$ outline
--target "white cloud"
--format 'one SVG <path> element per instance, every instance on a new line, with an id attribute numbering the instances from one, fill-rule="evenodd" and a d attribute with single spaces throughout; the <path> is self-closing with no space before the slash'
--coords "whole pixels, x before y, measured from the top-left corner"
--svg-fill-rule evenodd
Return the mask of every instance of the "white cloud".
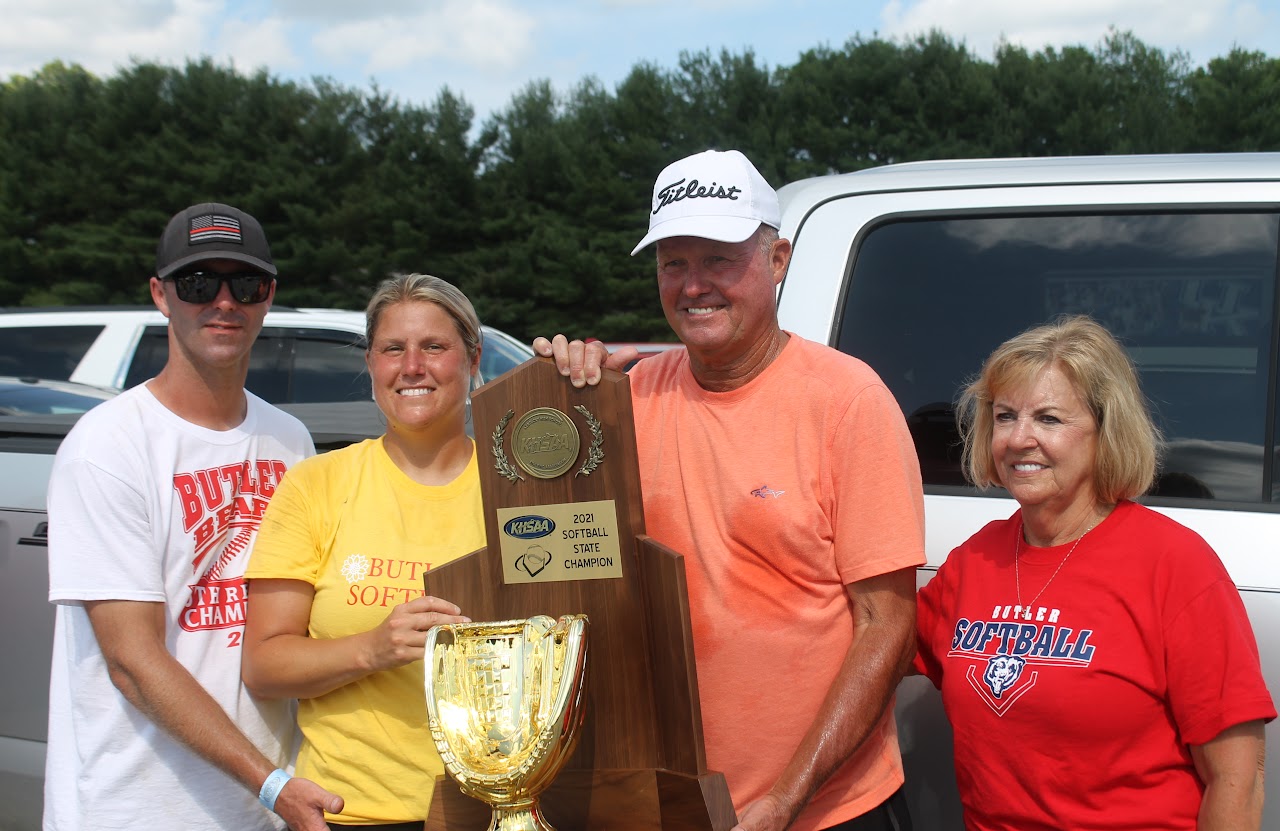
<path id="1" fill-rule="evenodd" d="M 937 28 L 956 40 L 962 40 L 979 55 L 990 55 L 1001 38 L 1034 51 L 1049 46 L 1096 45 L 1111 26 L 1120 31 L 1130 31 L 1145 43 L 1168 50 L 1181 47 L 1199 59 L 1222 53 L 1223 41 L 1249 44 L 1273 14 L 1263 13 L 1255 3 L 1234 0 L 1006 0 L 890 0 L 881 11 L 882 34 L 894 37 L 912 37 Z M 1210 54 L 1198 54 L 1200 46 L 1213 50 Z"/>
<path id="2" fill-rule="evenodd" d="M 592 5 L 598 5 L 604 9 L 659 9 L 663 7 L 674 7 L 678 9 L 692 9 L 700 11 L 721 11 L 736 10 L 740 13 L 751 8 L 769 5 L 769 0 L 596 0 Z M 792 0 L 792 5 L 804 6 L 804 0 Z"/>
<path id="3" fill-rule="evenodd" d="M 292 49 L 289 40 L 290 25 L 278 17 L 260 21 L 228 20 L 220 27 L 212 53 L 219 58 L 228 57 L 241 71 L 251 71 L 261 68 L 266 68 L 274 73 L 279 70 L 296 69 L 302 67 L 302 61 Z"/>
<path id="4" fill-rule="evenodd" d="M 360 62 L 368 73 L 402 69 L 421 61 L 437 59 L 484 70 L 505 70 L 523 63 L 532 54 L 535 19 L 512 4 L 501 0 L 446 0 L 445 4 L 408 17 L 386 16 L 335 25 L 320 32 L 312 39 L 315 50 L 328 59 L 341 62 Z"/>
<path id="5" fill-rule="evenodd" d="M 327 22 L 337 20 L 357 20 L 390 17 L 413 17 L 423 6 L 422 0 L 361 0 L 357 3 L 350 0 L 274 0 L 271 4 L 277 13 L 284 17 L 305 20 Z"/>
<path id="6" fill-rule="evenodd" d="M 240 69 L 251 70 L 259 66 L 282 67 L 296 66 L 299 62 L 288 46 L 284 23 L 278 19 L 250 20 L 230 15 L 224 0 L 152 0 L 107 4 L 91 0 L 50 0 L 37 4 L 16 0 L 0 0 L 0 18 L 6 22 L 0 33 L 0 78 L 16 73 L 29 74 L 53 59 L 78 64 L 100 76 L 110 75 L 133 59 L 173 65 L 204 55 L 233 60 Z"/>
<path id="7" fill-rule="evenodd" d="M 103 4 L 86 0 L 53 0 L 37 4 L 18 0 L 0 0 L 0 18 L 6 22 L 0 29 L 0 73 L 24 72 L 55 59 L 78 63 L 97 73 L 109 73 L 135 56 L 144 59 L 172 60 L 179 58 L 199 42 L 210 18 L 217 14 L 221 0 L 152 0 L 148 2 Z"/>

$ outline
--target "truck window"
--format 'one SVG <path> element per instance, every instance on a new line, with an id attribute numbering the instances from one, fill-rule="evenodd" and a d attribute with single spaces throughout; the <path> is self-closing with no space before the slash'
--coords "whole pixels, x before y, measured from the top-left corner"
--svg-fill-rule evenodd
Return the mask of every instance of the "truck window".
<path id="1" fill-rule="evenodd" d="M 54 380 L 68 380 L 84 356 L 102 331 L 104 326 L 44 326 L 0 328 L 0 375 L 32 377 Z"/>
<path id="2" fill-rule="evenodd" d="M 868 231 L 858 248 L 838 329 L 838 348 L 869 362 L 889 385 L 903 408 L 917 446 L 926 485 L 963 485 L 952 403 L 992 349 L 1012 335 L 1064 313 L 1087 313 L 1111 329 L 1131 353 L 1166 444 L 1165 457 L 1152 496 L 1260 503 L 1280 499 L 1271 473 L 1264 478 L 1264 457 L 1277 460 L 1274 433 L 1267 430 L 1276 369 L 1273 342 L 1280 219 L 1275 213 L 1127 214 L 1105 215 L 966 216 L 942 219 L 889 221 Z"/>

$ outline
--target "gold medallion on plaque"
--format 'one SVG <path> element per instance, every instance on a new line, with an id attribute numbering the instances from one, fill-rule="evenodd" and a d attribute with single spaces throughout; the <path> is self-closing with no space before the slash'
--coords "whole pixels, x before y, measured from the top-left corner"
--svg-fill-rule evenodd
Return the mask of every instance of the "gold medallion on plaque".
<path id="1" fill-rule="evenodd" d="M 511 441 L 512 453 L 519 467 L 536 478 L 553 479 L 567 472 L 577 459 L 580 447 L 580 437 L 576 426 L 566 414 L 555 408 L 539 407 L 529 411 L 519 418 L 512 430 Z"/>

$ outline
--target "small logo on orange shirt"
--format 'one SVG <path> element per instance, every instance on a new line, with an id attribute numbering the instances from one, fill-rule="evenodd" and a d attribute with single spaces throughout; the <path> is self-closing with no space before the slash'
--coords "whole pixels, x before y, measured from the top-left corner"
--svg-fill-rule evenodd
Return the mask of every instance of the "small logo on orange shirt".
<path id="1" fill-rule="evenodd" d="M 774 498 L 779 498 L 786 492 L 773 489 L 765 485 L 751 491 L 751 495 L 761 499 Z"/>

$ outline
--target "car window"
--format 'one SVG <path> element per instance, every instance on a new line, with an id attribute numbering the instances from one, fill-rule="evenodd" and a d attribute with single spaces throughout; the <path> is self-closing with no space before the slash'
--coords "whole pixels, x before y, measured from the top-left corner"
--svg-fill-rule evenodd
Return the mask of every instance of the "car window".
<path id="1" fill-rule="evenodd" d="M 35 380 L 6 379 L 0 382 L 0 415 L 35 415 L 83 413 L 114 396 L 114 391 L 67 383 L 55 387 Z"/>
<path id="2" fill-rule="evenodd" d="M 289 330 L 265 327 L 253 347 L 246 387 L 272 404 L 287 401 L 289 381 L 288 372 Z M 127 373 L 124 386 L 130 388 L 155 377 L 168 360 L 168 345 L 167 326 L 155 325 L 144 328 Z"/>
<path id="3" fill-rule="evenodd" d="M 34 326 L 0 328 L 0 375 L 33 377 L 54 380 L 68 380 L 82 359 L 104 328 L 100 326 Z"/>
<path id="4" fill-rule="evenodd" d="M 533 354 L 529 347 L 495 330 L 486 329 L 483 334 L 480 369 L 482 381 L 490 381 L 528 360 Z"/>
<path id="5" fill-rule="evenodd" d="M 1280 504 L 1280 392 L 1278 392 L 1275 399 L 1276 407 L 1275 423 L 1273 433 L 1273 444 L 1271 456 L 1271 502 Z"/>
<path id="6" fill-rule="evenodd" d="M 292 331 L 275 327 L 264 327 L 253 345 L 245 387 L 269 403 L 276 404 L 290 402 L 290 358 L 292 346 Z"/>
<path id="7" fill-rule="evenodd" d="M 291 386 L 288 401 L 298 403 L 371 400 L 371 384 L 367 369 L 362 337 L 354 334 L 308 330 L 295 335 L 293 345 Z"/>
<path id="8" fill-rule="evenodd" d="M 125 378 L 124 388 L 131 388 L 157 375 L 166 363 L 168 354 L 167 326 L 149 326 L 144 328 Z"/>
<path id="9" fill-rule="evenodd" d="M 367 400 L 372 395 L 360 335 L 337 330 L 264 327 L 252 349 L 246 388 L 271 404 Z M 127 374 L 126 387 L 130 387 L 157 375 L 168 359 L 167 327 L 151 326 L 145 329 Z"/>
<path id="10" fill-rule="evenodd" d="M 838 329 L 838 348 L 865 360 L 882 376 L 901 404 L 916 444 L 927 485 L 963 485 L 952 403 L 992 349 L 1012 335 L 1066 312 L 1091 314 L 1119 337 L 1140 369 L 1143 387 L 1166 439 L 1166 455 L 1152 495 L 1251 502 L 1276 499 L 1275 485 L 1263 478 L 1267 441 L 1268 402 L 1275 370 L 1272 346 L 1280 221 L 1275 214 L 1166 214 L 997 216 L 887 222 L 872 229 L 859 244 Z"/>

